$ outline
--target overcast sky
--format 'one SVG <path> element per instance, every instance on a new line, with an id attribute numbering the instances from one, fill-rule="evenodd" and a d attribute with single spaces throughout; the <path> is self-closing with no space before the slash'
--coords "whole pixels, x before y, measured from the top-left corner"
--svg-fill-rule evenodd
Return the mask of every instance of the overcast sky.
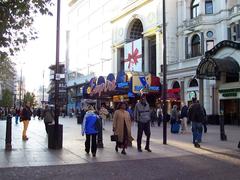
<path id="1" fill-rule="evenodd" d="M 35 18 L 34 27 L 37 29 L 39 38 L 36 40 L 29 42 L 24 49 L 19 52 L 18 55 L 13 58 L 17 65 L 18 74 L 20 74 L 20 70 L 22 67 L 22 73 L 25 79 L 26 89 L 31 92 L 39 89 L 43 84 L 43 71 L 45 75 L 44 81 L 45 87 L 48 86 L 49 80 L 49 71 L 48 67 L 52 64 L 55 64 L 56 58 L 56 7 L 53 7 L 52 13 L 53 12 L 54 16 L 50 17 L 51 16 L 39 16 Z M 60 61 L 63 61 L 65 50 L 64 39 L 65 41 L 66 19 L 66 4 L 63 4 L 61 8 L 62 13 L 61 18 L 62 16 L 61 23 L 61 40 L 64 41 L 60 44 L 62 45 L 61 50 L 61 56 Z"/>

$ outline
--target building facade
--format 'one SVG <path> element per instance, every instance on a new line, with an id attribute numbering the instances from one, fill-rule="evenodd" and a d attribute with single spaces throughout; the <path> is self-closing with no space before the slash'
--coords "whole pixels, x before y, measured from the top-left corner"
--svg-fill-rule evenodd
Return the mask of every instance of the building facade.
<path id="1" fill-rule="evenodd" d="M 116 74 L 121 71 L 129 72 L 148 73 L 157 76 L 162 80 L 162 67 L 163 61 L 162 46 L 162 0 L 143 0 L 103 1 L 99 5 L 95 0 L 76 1 L 72 1 L 69 19 L 73 23 L 70 23 L 70 39 L 69 52 L 70 62 L 73 59 L 80 62 L 82 58 L 88 60 L 85 64 L 89 73 L 92 66 L 93 56 L 97 56 L 101 58 L 102 49 L 111 49 L 111 58 L 109 69 L 100 63 L 99 66 L 95 65 L 95 69 L 101 69 L 105 73 L 112 73 Z M 180 108 L 180 103 L 184 102 L 190 105 L 193 95 L 205 106 L 208 115 L 219 115 L 221 111 L 222 97 L 221 92 L 226 91 L 226 86 L 230 89 L 236 89 L 239 85 L 239 73 L 237 78 L 236 72 L 230 82 L 220 80 L 215 76 L 211 78 L 199 78 L 196 73 L 197 69 L 209 54 L 208 51 L 215 48 L 220 43 L 225 40 L 236 42 L 240 41 L 240 0 L 172 0 L 166 2 L 167 70 L 167 77 L 169 108 L 170 110 L 172 104 L 177 102 Z M 238 48 L 231 48 L 233 55 L 227 46 L 223 49 L 210 56 L 213 58 L 223 59 L 227 57 L 232 57 L 239 65 L 239 56 L 233 53 L 238 52 Z M 232 96 L 224 97 L 225 101 L 229 100 L 228 105 L 234 107 L 231 111 L 232 116 L 238 118 L 240 110 L 239 100 L 234 99 L 240 99 L 238 92 L 236 96 Z M 74 48 L 80 49 L 78 53 L 70 53 Z M 95 36 L 102 36 L 100 41 L 96 41 Z M 104 38 L 108 39 L 106 46 L 103 46 Z M 225 79 L 229 76 L 227 72 L 220 73 L 225 75 Z M 224 113 L 230 112 L 225 108 Z M 81 13 L 81 18 L 76 19 Z M 220 82 L 227 85 L 219 85 Z M 103 30 L 107 27 L 108 31 Z M 135 67 L 138 62 L 139 66 Z M 109 54 L 105 57 L 109 58 Z"/>

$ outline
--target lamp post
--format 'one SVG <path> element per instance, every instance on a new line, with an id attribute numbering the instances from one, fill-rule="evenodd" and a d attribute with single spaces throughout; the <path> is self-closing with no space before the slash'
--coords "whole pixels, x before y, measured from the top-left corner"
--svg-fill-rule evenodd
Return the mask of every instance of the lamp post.
<path id="1" fill-rule="evenodd" d="M 163 98 L 163 130 L 163 144 L 167 144 L 167 118 L 166 120 L 167 114 L 167 106 L 166 102 L 167 94 L 167 81 L 166 77 L 167 71 L 166 52 L 166 28 L 165 5 L 165 0 L 163 0 L 163 24 L 162 22 L 163 30 L 163 86 L 162 90 Z"/>
<path id="2" fill-rule="evenodd" d="M 22 103 L 21 104 L 22 101 L 21 97 L 22 95 L 22 69 L 21 67 L 20 76 L 20 80 L 19 87 L 20 85 L 19 90 L 19 106 L 21 109 Z"/>
<path id="3" fill-rule="evenodd" d="M 60 42 L 60 10 L 61 4 L 60 6 L 61 0 L 57 0 L 57 17 L 56 36 L 56 60 L 54 77 L 55 85 L 55 94 L 54 98 L 55 102 L 54 101 L 55 111 L 55 118 L 54 116 L 55 124 L 53 125 L 49 125 L 48 144 L 48 148 L 53 149 L 61 149 L 62 147 L 62 139 L 63 127 L 60 123 L 59 125 L 59 82 L 60 78 L 59 69 L 59 60 Z"/>

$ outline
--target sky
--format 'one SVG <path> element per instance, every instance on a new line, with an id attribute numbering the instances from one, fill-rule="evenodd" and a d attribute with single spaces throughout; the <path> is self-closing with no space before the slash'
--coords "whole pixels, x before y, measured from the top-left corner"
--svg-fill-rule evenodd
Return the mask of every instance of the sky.
<path id="1" fill-rule="evenodd" d="M 38 15 L 35 19 L 34 27 L 38 32 L 38 39 L 28 42 L 24 49 L 21 50 L 12 60 L 18 65 L 16 66 L 19 76 L 22 68 L 22 75 L 25 80 L 26 90 L 32 92 L 36 91 L 43 86 L 47 87 L 49 83 L 49 78 L 50 72 L 48 68 L 50 65 L 55 64 L 56 58 L 56 5 L 52 10 L 53 16 L 44 16 Z M 65 2 L 61 7 L 61 37 L 60 62 L 63 62 L 65 57 L 64 52 L 65 54 L 65 48 L 64 43 L 65 37 L 66 23 L 66 19 L 64 19 L 67 9 Z M 42 77 L 44 72 L 44 78 Z"/>

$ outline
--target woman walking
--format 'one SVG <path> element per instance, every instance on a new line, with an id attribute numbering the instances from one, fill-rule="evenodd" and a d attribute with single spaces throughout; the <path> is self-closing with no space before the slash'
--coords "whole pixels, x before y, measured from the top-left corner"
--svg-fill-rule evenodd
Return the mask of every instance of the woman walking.
<path id="1" fill-rule="evenodd" d="M 174 133 L 178 133 L 179 131 L 180 126 L 179 123 L 179 113 L 177 109 L 177 105 L 173 105 L 173 108 L 171 112 L 170 122 L 171 124 L 171 132 Z"/>
<path id="2" fill-rule="evenodd" d="M 122 150 L 121 154 L 127 155 L 125 150 L 130 143 L 131 143 L 133 139 L 131 135 L 131 121 L 129 113 L 126 110 L 126 104 L 122 102 L 119 105 L 119 106 L 118 110 L 115 111 L 113 117 L 113 130 L 114 134 L 118 136 L 118 139 L 116 144 L 115 151 L 118 152 L 118 148 L 122 148 Z"/>
<path id="3" fill-rule="evenodd" d="M 27 102 L 22 110 L 21 115 L 20 123 L 21 122 L 23 122 L 23 127 L 22 138 L 24 141 L 28 140 L 28 138 L 26 134 L 28 127 L 30 119 L 31 121 L 32 112 L 30 108 L 30 104 L 31 103 Z"/>

